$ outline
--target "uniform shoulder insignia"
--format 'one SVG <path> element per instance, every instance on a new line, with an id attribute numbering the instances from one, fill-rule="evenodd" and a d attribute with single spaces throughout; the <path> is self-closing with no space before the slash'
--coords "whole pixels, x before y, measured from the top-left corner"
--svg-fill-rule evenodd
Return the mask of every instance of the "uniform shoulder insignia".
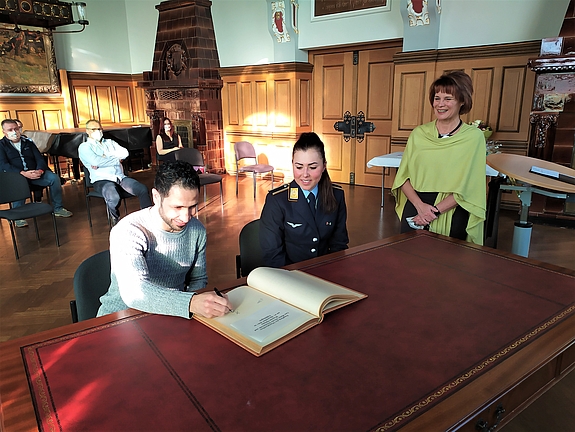
<path id="1" fill-rule="evenodd" d="M 270 193 L 273 195 L 275 195 L 281 192 L 286 191 L 288 190 L 289 186 L 289 184 L 284 184 L 280 186 L 271 190 Z"/>
<path id="2" fill-rule="evenodd" d="M 343 190 L 342 186 L 337 184 L 333 184 L 332 182 L 332 186 L 334 189 L 338 189 Z"/>

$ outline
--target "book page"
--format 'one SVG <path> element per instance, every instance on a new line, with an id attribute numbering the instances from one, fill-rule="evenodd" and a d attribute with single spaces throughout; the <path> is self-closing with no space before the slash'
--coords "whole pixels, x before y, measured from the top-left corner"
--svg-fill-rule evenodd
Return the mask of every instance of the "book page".
<path id="1" fill-rule="evenodd" d="M 248 285 L 256 289 L 269 294 L 300 309 L 304 310 L 317 317 L 321 317 L 322 313 L 355 299 L 364 298 L 365 295 L 333 283 L 297 270 L 288 270 L 265 267 L 259 267 L 252 271 L 247 278 Z"/>
<path id="2" fill-rule="evenodd" d="M 311 320 L 318 320 L 309 314 L 292 306 L 247 286 L 241 286 L 227 293 L 229 300 L 233 307 L 233 311 L 223 316 L 211 319 L 233 329 L 252 340 L 262 347 L 292 332 Z"/>
<path id="3" fill-rule="evenodd" d="M 531 166 L 530 172 L 557 179 L 559 178 L 559 173 L 556 171 L 543 168 L 535 166 Z"/>

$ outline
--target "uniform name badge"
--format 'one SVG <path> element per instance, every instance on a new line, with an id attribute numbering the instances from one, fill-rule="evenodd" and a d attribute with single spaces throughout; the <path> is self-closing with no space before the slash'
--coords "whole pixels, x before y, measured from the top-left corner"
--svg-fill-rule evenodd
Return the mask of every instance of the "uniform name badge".
<path id="1" fill-rule="evenodd" d="M 290 188 L 290 192 L 289 197 L 290 200 L 294 200 L 297 201 L 298 199 L 298 188 Z"/>

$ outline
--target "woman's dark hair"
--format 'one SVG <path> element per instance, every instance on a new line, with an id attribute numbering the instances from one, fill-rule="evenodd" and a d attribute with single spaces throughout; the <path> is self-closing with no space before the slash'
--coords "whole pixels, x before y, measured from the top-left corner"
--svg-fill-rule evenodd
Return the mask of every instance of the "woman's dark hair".
<path id="1" fill-rule="evenodd" d="M 473 86 L 472 81 L 468 74 L 462 71 L 454 71 L 443 74 L 441 77 L 434 81 L 430 88 L 429 95 L 429 100 L 432 106 L 434 101 L 435 95 L 439 92 L 441 92 L 453 95 L 462 105 L 460 108 L 459 114 L 465 114 L 471 111 L 472 105 Z"/>
<path id="2" fill-rule="evenodd" d="M 326 167 L 318 183 L 319 195 L 321 199 L 320 204 L 322 209 L 327 213 L 333 213 L 337 208 L 337 202 L 334 195 L 331 181 Z M 324 144 L 316 133 L 312 132 L 302 133 L 294 145 L 292 153 L 292 161 L 296 151 L 306 151 L 310 149 L 316 150 L 321 155 L 324 165 L 326 165 L 326 161 Z"/>
<path id="3" fill-rule="evenodd" d="M 174 185 L 187 189 L 192 189 L 199 190 L 200 184 L 200 180 L 198 174 L 191 164 L 184 161 L 176 161 L 174 162 L 165 162 L 159 166 L 159 167 L 154 180 L 154 187 L 159 193 L 162 198 L 168 196 L 171 189 Z"/>
<path id="4" fill-rule="evenodd" d="M 165 117 L 163 117 L 161 121 L 161 125 L 160 127 L 159 134 L 169 140 L 172 139 L 173 141 L 177 135 L 176 131 L 174 130 L 174 126 L 172 122 L 169 118 Z M 164 128 L 164 124 L 167 120 L 170 124 L 171 128 L 172 136 L 171 138 L 167 135 Z"/>

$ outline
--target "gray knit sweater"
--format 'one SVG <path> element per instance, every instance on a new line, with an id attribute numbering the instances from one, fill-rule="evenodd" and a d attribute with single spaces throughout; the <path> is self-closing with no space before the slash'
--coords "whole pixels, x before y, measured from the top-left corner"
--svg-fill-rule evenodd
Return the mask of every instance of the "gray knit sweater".
<path id="1" fill-rule="evenodd" d="M 190 318 L 189 305 L 195 291 L 207 286 L 206 257 L 206 232 L 204 226 L 193 217 L 182 232 L 171 233 L 160 229 L 158 222 L 159 216 L 155 207 L 150 207 L 130 214 L 124 218 L 111 230 L 110 239 L 111 271 L 111 284 L 107 293 L 99 299 L 102 304 L 98 312 L 99 316 L 130 308 L 146 312 Z M 186 273 L 192 268 L 188 286 L 185 287 Z"/>

